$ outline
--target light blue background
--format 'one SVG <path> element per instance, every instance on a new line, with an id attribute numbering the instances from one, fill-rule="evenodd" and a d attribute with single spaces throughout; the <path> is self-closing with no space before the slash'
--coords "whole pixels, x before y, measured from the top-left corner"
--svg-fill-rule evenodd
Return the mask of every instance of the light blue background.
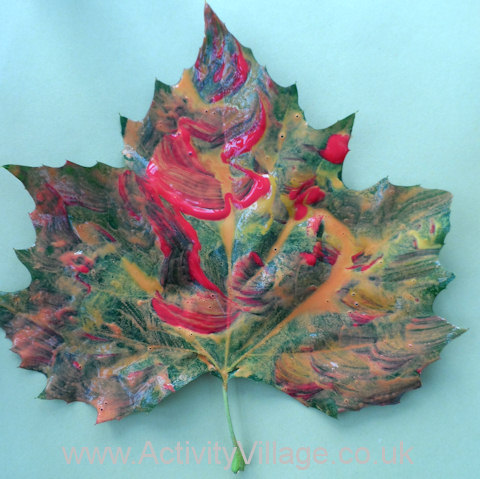
<path id="1" fill-rule="evenodd" d="M 397 406 L 368 408 L 356 413 L 345 413 L 337 422 L 267 386 L 243 380 L 232 381 L 231 396 L 236 433 L 248 447 L 256 441 L 277 441 L 277 447 L 325 447 L 329 454 L 328 463 L 301 471 L 294 466 L 248 466 L 244 478 L 302 477 L 372 478 L 475 478 L 480 465 L 479 374 L 479 285 L 480 265 L 478 261 L 480 152 L 480 3 L 476 0 L 305 1 L 211 0 L 212 7 L 242 43 L 250 47 L 275 80 L 282 85 L 297 83 L 301 105 L 311 126 L 323 128 L 353 112 L 358 112 L 343 177 L 348 187 L 362 190 L 387 175 L 394 184 L 441 188 L 453 192 L 452 227 L 440 259 L 458 277 L 435 301 L 435 312 L 470 330 L 445 349 L 440 360 L 423 373 L 424 388 L 407 394 Z M 61 166 L 67 159 L 87 166 L 99 161 L 118 166 L 122 164 L 118 113 L 141 120 L 150 105 L 155 76 L 169 84 L 177 82 L 184 67 L 192 66 L 203 37 L 203 1 L 114 1 L 24 0 L 20 2 L 1 0 L 0 63 L 0 163 Z M 157 454 L 163 446 L 174 447 L 178 441 L 200 448 L 214 442 L 230 447 L 223 411 L 220 381 L 205 376 L 164 402 L 150 414 L 140 414 L 94 427 L 95 412 L 92 406 L 34 399 L 44 386 L 44 375 L 16 368 L 20 359 L 8 350 L 12 344 L 2 336 L 0 343 L 0 475 L 10 478 L 138 478 L 157 477 L 196 478 L 231 477 L 222 465 L 155 465 L 151 458 L 140 464 L 66 465 L 61 447 L 132 447 L 132 458 L 138 459 L 147 440 L 152 442 Z M 34 204 L 19 182 L 0 168 L 0 291 L 14 291 L 28 286 L 30 276 L 13 254 L 13 249 L 31 246 L 35 237 L 27 214 Z M 342 447 L 370 449 L 371 459 L 368 464 L 339 464 L 338 453 Z M 414 464 L 381 465 L 381 447 L 387 448 L 387 458 L 402 441 Z"/>

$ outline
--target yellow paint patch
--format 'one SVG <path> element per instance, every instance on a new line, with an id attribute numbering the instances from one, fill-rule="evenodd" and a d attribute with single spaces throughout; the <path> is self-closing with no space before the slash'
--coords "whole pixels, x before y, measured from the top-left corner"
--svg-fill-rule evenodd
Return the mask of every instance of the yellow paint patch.
<path id="1" fill-rule="evenodd" d="M 221 222 L 220 227 L 220 235 L 222 239 L 227 257 L 228 261 L 229 268 L 230 268 L 233 246 L 236 225 L 235 216 L 235 211 L 232 207 L 230 214 Z"/>
<path id="2" fill-rule="evenodd" d="M 274 244 L 270 250 L 266 260 L 267 263 L 271 261 L 277 254 L 282 248 L 284 244 L 290 235 L 295 225 L 299 222 L 291 218 L 290 218 L 285 225 L 279 236 Z"/>
<path id="3" fill-rule="evenodd" d="M 99 243 L 101 239 L 101 237 L 99 233 L 91 223 L 87 222 L 79 224 L 74 226 L 75 231 L 82 241 L 82 242 L 86 243 L 90 245 L 95 245 Z"/>
<path id="4" fill-rule="evenodd" d="M 181 80 L 171 89 L 174 93 L 180 96 L 183 96 L 189 100 L 195 108 L 201 107 L 205 108 L 205 105 L 193 83 L 190 70 L 184 70 Z"/>
<path id="5" fill-rule="evenodd" d="M 135 264 L 131 262 L 124 258 L 122 258 L 122 265 L 127 272 L 135 282 L 138 286 L 146 292 L 153 295 L 157 292 L 162 292 L 163 288 L 160 284 L 156 278 L 149 276 L 144 272 Z"/>
<path id="6" fill-rule="evenodd" d="M 136 146 L 138 142 L 139 136 L 139 129 L 143 126 L 143 122 L 137 121 L 128 120 L 126 124 L 124 135 L 124 144 L 131 146 Z"/>
<path id="7" fill-rule="evenodd" d="M 326 210 L 318 210 L 324 217 L 325 232 L 330 235 L 336 238 L 339 244 L 340 253 L 335 263 L 332 267 L 329 277 L 314 293 L 301 304 L 288 316 L 287 320 L 303 313 L 311 313 L 316 314 L 326 312 L 339 312 L 338 304 L 335 299 L 340 288 L 347 283 L 351 274 L 346 268 L 351 266 L 351 258 L 356 252 L 356 247 L 355 240 L 347 226 L 338 220 Z"/>

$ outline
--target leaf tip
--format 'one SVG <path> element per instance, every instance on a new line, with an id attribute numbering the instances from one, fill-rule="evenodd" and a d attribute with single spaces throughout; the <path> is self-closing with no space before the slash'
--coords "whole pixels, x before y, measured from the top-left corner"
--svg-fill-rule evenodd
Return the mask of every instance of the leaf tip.
<path id="1" fill-rule="evenodd" d="M 48 399 L 47 396 L 45 389 L 43 390 L 37 395 L 36 399 L 40 399 L 44 400 Z"/>
<path id="2" fill-rule="evenodd" d="M 207 35 L 212 33 L 218 29 L 222 31 L 227 32 L 227 30 L 223 22 L 219 18 L 207 2 L 205 2 L 204 11 L 205 32 Z"/>
<path id="3" fill-rule="evenodd" d="M 120 116 L 121 134 L 123 138 L 125 136 L 126 126 L 127 126 L 128 118 L 125 117 L 121 115 Z"/>
<path id="4" fill-rule="evenodd" d="M 345 132 L 350 135 L 352 131 L 356 115 L 356 112 L 354 112 L 342 120 L 340 121 L 343 123 Z"/>
<path id="5" fill-rule="evenodd" d="M 463 334 L 467 332 L 468 332 L 469 328 L 463 328 L 454 326 L 452 330 L 447 336 L 447 340 L 446 342 L 448 343 L 452 341 Z"/>

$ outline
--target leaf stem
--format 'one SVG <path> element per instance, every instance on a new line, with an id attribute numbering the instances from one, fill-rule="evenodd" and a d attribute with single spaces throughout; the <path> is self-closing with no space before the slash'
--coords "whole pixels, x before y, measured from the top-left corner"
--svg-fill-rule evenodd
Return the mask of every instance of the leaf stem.
<path id="1" fill-rule="evenodd" d="M 234 431 L 232 422 L 231 417 L 229 404 L 228 399 L 228 379 L 223 381 L 223 398 L 226 418 L 232 443 L 235 450 L 234 457 L 232 462 L 231 469 L 235 474 L 240 471 L 243 471 L 245 467 L 245 462 L 237 441 Z"/>

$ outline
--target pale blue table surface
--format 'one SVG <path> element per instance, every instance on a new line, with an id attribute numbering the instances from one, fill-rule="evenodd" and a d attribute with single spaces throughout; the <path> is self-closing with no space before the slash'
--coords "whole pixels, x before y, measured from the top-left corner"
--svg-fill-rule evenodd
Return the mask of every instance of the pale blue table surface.
<path id="1" fill-rule="evenodd" d="M 338 422 L 268 386 L 243 380 L 231 382 L 232 411 L 238 435 L 248 447 L 257 441 L 277 443 L 277 448 L 324 447 L 329 453 L 327 464 L 304 466 L 294 457 L 294 465 L 259 465 L 257 456 L 244 474 L 246 478 L 442 478 L 477 478 L 480 461 L 479 300 L 480 84 L 480 1 L 424 0 L 299 1 L 211 0 L 212 7 L 242 43 L 252 49 L 258 61 L 266 66 L 273 79 L 284 86 L 297 82 L 300 104 L 310 125 L 323 128 L 353 112 L 358 112 L 344 172 L 345 184 L 354 189 L 364 189 L 388 174 L 391 183 L 445 189 L 453 192 L 452 227 L 441 255 L 442 264 L 458 276 L 435 301 L 435 312 L 470 331 L 445 348 L 442 359 L 423 372 L 423 388 L 406 394 L 399 405 L 367 408 L 359 412 L 343 414 Z M 67 159 L 87 166 L 99 161 L 118 166 L 122 164 L 119 114 L 141 120 L 150 104 L 155 76 L 169 84 L 177 83 L 183 69 L 193 64 L 203 37 L 203 0 L 97 1 L 49 0 L 1 1 L 0 45 L 0 163 L 60 166 Z M 95 426 L 95 410 L 86 404 L 34 399 L 44 386 L 44 375 L 16 368 L 20 359 L 9 350 L 11 343 L 0 334 L 0 476 L 7 478 L 194 478 L 231 477 L 222 464 L 156 464 L 151 457 L 137 464 L 147 440 L 158 454 L 162 448 L 189 444 L 199 449 L 215 443 L 231 447 L 223 412 L 220 380 L 207 376 L 199 379 L 149 413 Z M 0 167 L 0 291 L 14 291 L 28 286 L 30 276 L 14 255 L 13 248 L 31 247 L 35 239 L 28 215 L 34 204 L 19 182 Z M 61 447 L 130 447 L 134 464 L 66 464 Z M 340 464 L 339 451 L 347 446 L 353 452 L 366 447 L 371 455 L 368 464 Z M 413 463 L 382 465 L 382 446 L 390 459 L 392 449 L 402 443 Z"/>

